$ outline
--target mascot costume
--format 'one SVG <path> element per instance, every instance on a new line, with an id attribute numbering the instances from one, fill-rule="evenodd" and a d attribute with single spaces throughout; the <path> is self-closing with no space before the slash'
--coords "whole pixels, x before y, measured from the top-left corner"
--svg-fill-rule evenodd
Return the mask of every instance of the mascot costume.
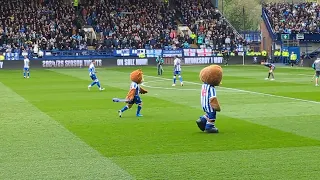
<path id="1" fill-rule="evenodd" d="M 127 110 L 131 108 L 133 104 L 137 104 L 138 106 L 136 114 L 137 117 L 141 117 L 142 116 L 140 113 L 140 112 L 142 108 L 142 101 L 140 97 L 140 94 L 144 94 L 148 91 L 139 86 L 143 81 L 143 74 L 142 70 L 139 69 L 134 71 L 130 74 L 131 84 L 130 89 L 126 97 L 125 103 L 126 101 L 127 103 L 127 105 L 122 108 L 122 109 L 118 111 L 119 115 L 119 117 L 122 117 L 122 113 Z"/>
<path id="2" fill-rule="evenodd" d="M 200 79 L 203 83 L 201 91 L 201 104 L 202 108 L 205 113 L 205 115 L 201 116 L 196 122 L 200 130 L 209 133 L 219 133 L 218 129 L 215 125 L 216 119 L 216 113 L 221 111 L 220 105 L 217 96 L 215 87 L 220 85 L 222 80 L 223 72 L 222 68 L 220 66 L 216 65 L 212 65 L 202 69 L 199 75 Z"/>

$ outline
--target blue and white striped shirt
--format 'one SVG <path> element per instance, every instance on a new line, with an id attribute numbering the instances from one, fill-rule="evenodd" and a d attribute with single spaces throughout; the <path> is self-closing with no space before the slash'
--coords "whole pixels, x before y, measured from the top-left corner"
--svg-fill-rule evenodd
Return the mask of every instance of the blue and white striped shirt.
<path id="1" fill-rule="evenodd" d="M 89 76 L 95 75 L 96 71 L 95 73 L 95 69 L 94 64 L 90 64 L 88 71 L 89 71 Z"/>
<path id="2" fill-rule="evenodd" d="M 201 105 L 205 113 L 206 112 L 215 112 L 215 110 L 211 107 L 210 102 L 210 98 L 215 97 L 216 97 L 216 94 L 215 87 L 211 85 L 207 84 L 203 84 L 202 86 L 201 93 Z"/>
<path id="3" fill-rule="evenodd" d="M 178 58 L 177 57 L 174 61 L 174 71 L 176 72 L 180 72 L 181 70 L 181 60 Z"/>
<path id="4" fill-rule="evenodd" d="M 130 88 L 131 89 L 135 89 L 136 91 L 135 92 L 135 96 L 139 96 L 140 90 L 140 88 L 138 84 L 134 82 L 132 82 Z"/>

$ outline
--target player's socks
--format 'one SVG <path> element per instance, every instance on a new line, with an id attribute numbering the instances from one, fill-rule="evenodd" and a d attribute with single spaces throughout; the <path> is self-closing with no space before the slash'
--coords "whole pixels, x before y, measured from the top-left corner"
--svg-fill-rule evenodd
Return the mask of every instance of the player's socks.
<path id="1" fill-rule="evenodd" d="M 269 79 L 271 74 L 271 73 L 269 73 L 268 76 Z"/>
<path id="2" fill-rule="evenodd" d="M 182 84 L 183 82 L 182 76 L 179 76 L 179 79 Z"/>
<path id="3" fill-rule="evenodd" d="M 28 71 L 27 76 L 30 77 L 30 72 L 29 73 Z"/>
<path id="4" fill-rule="evenodd" d="M 182 76 L 179 75 L 179 78 L 181 86 L 183 86 L 183 81 Z"/>
<path id="5" fill-rule="evenodd" d="M 98 80 L 97 85 L 100 91 L 105 90 L 105 88 L 102 88 L 99 81 Z"/>
<path id="6" fill-rule="evenodd" d="M 123 112 L 127 110 L 128 110 L 128 106 L 127 105 L 125 106 L 119 111 Z"/>
<path id="7" fill-rule="evenodd" d="M 140 114 L 140 112 L 142 108 L 141 104 L 140 106 L 139 104 L 137 108 L 137 113 L 135 114 L 139 117 L 143 115 Z"/>
<path id="8" fill-rule="evenodd" d="M 176 84 L 176 76 L 174 76 L 173 79 L 173 84 Z"/>
<path id="9" fill-rule="evenodd" d="M 92 82 L 89 86 L 91 87 L 95 85 L 96 84 L 98 83 L 94 81 L 95 82 Z"/>
<path id="10" fill-rule="evenodd" d="M 26 72 L 23 73 L 24 77 L 25 79 L 26 77 Z"/>
<path id="11" fill-rule="evenodd" d="M 122 117 L 122 111 L 120 110 L 118 111 L 119 117 Z"/>

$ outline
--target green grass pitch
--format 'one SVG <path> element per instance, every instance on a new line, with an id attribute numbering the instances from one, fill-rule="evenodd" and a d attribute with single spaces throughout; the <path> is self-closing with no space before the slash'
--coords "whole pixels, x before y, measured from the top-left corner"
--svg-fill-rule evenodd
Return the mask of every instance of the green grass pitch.
<path id="1" fill-rule="evenodd" d="M 267 68 L 260 66 L 232 66 L 224 67 L 223 85 L 216 90 L 223 110 L 217 116 L 217 126 L 220 130 L 220 134 L 207 134 L 200 131 L 194 122 L 203 113 L 200 106 L 200 90 L 199 71 L 205 66 L 189 66 L 183 68 L 184 87 L 172 87 L 172 67 L 165 67 L 163 76 L 156 76 L 156 67 L 141 67 L 145 75 L 145 88 L 150 92 L 142 97 L 144 104 L 142 111 L 143 117 L 139 118 L 135 117 L 136 107 L 124 113 L 121 119 L 116 112 L 123 107 L 124 103 L 114 103 L 110 100 L 114 97 L 124 98 L 130 87 L 129 73 L 138 67 L 114 67 L 97 69 L 99 79 L 106 90 L 100 93 L 95 86 L 88 92 L 87 87 L 90 82 L 86 68 L 72 69 L 31 69 L 31 79 L 23 79 L 21 70 L 0 70 L 0 179 L 91 179 L 143 179 L 147 180 L 156 179 L 182 180 L 209 179 L 258 179 L 300 179 L 320 179 L 319 157 L 320 147 L 320 88 L 315 86 L 311 81 L 314 71 L 310 68 L 300 68 L 278 67 L 275 72 L 276 81 L 266 81 Z"/>

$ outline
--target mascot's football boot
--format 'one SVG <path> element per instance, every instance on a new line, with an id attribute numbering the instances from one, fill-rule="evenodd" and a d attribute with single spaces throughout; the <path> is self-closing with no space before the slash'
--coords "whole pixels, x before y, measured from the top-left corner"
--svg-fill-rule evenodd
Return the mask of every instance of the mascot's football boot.
<path id="1" fill-rule="evenodd" d="M 210 133 L 219 133 L 219 132 L 218 128 L 215 127 L 208 129 L 206 127 L 205 132 Z"/>
<path id="2" fill-rule="evenodd" d="M 201 131 L 205 131 L 206 123 L 207 122 L 205 118 L 203 117 L 199 117 L 201 118 L 196 121 L 196 122 L 198 126 Z"/>
<path id="3" fill-rule="evenodd" d="M 216 129 L 216 125 L 215 127 L 214 122 L 210 123 L 211 124 L 207 123 L 205 127 L 205 132 L 210 133 L 218 133 L 219 131 L 217 127 Z"/>

